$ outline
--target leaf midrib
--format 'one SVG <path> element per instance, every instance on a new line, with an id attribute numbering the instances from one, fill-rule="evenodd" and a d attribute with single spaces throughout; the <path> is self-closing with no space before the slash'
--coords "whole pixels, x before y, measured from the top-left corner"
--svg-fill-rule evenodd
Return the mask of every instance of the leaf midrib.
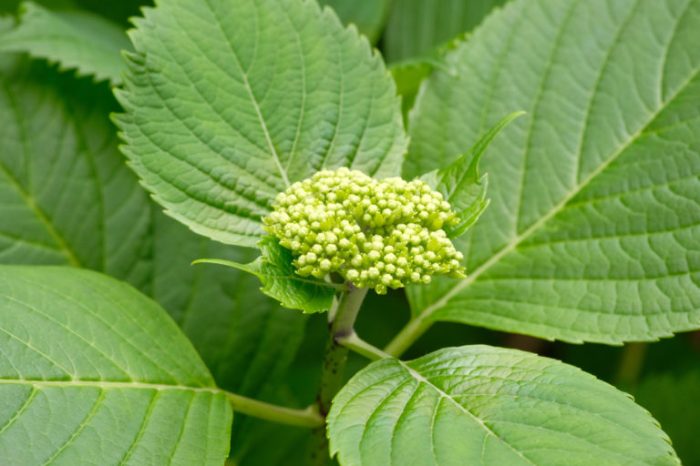
<path id="1" fill-rule="evenodd" d="M 66 257 L 71 265 L 81 268 L 81 263 L 76 254 L 70 247 L 65 239 L 55 227 L 49 218 L 38 205 L 30 192 L 26 190 L 4 164 L 0 163 L 0 173 L 4 174 L 7 179 L 14 188 L 26 205 L 45 228 L 50 237 L 55 241 L 58 248 Z M 24 153 L 25 161 L 28 157 L 26 131 L 23 123 L 24 121 L 11 91 L 5 84 L 2 88 L 15 115 L 15 120 L 17 121 L 21 136 L 21 143 Z"/>
<path id="2" fill-rule="evenodd" d="M 477 423 L 480 427 L 486 431 L 483 442 L 482 449 L 482 455 L 486 443 L 486 439 L 491 435 L 529 464 L 537 466 L 521 452 L 503 438 L 495 433 L 484 421 L 470 411 L 456 400 L 449 394 L 444 391 L 434 384 L 428 379 L 412 368 L 405 362 L 398 360 L 396 361 L 403 369 L 407 371 L 409 375 L 419 383 L 425 384 L 437 392 L 441 399 L 446 399 L 449 401 L 462 412 L 466 414 Z"/>
<path id="3" fill-rule="evenodd" d="M 13 385 L 30 386 L 38 388 L 76 388 L 123 389 L 152 390 L 162 391 L 165 390 L 176 390 L 225 395 L 225 391 L 215 387 L 199 387 L 187 385 L 158 383 L 154 382 L 126 381 L 119 382 L 115 381 L 74 379 L 70 380 L 53 380 L 31 379 L 18 378 L 16 379 L 6 379 L 0 378 L 0 386 L 7 385 Z"/>
<path id="4" fill-rule="evenodd" d="M 639 130 L 630 136 L 629 140 L 620 146 L 610 157 L 591 173 L 548 212 L 535 222 L 521 234 L 515 236 L 512 240 L 485 262 L 475 269 L 473 273 L 452 287 L 439 299 L 417 314 L 417 319 L 423 321 L 427 320 L 437 311 L 446 305 L 450 299 L 477 280 L 479 276 L 486 272 L 503 258 L 518 247 L 521 243 L 529 238 L 567 206 L 570 201 L 574 198 L 614 162 L 634 143 L 645 134 L 646 130 L 664 110 L 666 110 L 700 73 L 700 67 L 692 71 L 689 78 L 679 86 L 677 91 L 664 103 L 651 114 L 645 124 L 641 125 Z"/>

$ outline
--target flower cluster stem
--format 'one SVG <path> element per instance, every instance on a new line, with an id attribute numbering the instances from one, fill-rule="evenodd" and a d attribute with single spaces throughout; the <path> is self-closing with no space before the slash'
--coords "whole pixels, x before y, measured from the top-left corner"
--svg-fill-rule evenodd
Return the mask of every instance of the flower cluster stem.
<path id="1" fill-rule="evenodd" d="M 354 331 L 350 334 L 339 338 L 338 341 L 341 345 L 358 354 L 365 357 L 370 360 L 373 361 L 393 357 L 383 351 L 360 338 Z"/>
<path id="2" fill-rule="evenodd" d="M 318 409 L 321 415 L 325 417 L 330 409 L 331 401 L 342 385 L 345 365 L 348 357 L 348 347 L 342 345 L 341 341 L 354 333 L 354 324 L 363 301 L 367 293 L 368 288 L 359 288 L 349 285 L 348 291 L 342 294 L 336 302 L 335 307 L 329 313 L 329 323 L 330 333 L 326 348 L 319 392 L 317 399 Z M 314 430 L 312 443 L 310 447 L 310 460 L 309 464 L 322 466 L 328 462 L 328 443 L 325 426 L 321 426 Z"/>
<path id="3" fill-rule="evenodd" d="M 229 392 L 225 392 L 228 399 L 234 411 L 255 417 L 278 423 L 296 426 L 312 428 L 316 428 L 324 425 L 324 419 L 319 413 L 316 405 L 312 405 L 303 410 L 284 407 L 260 401 Z"/>
<path id="4" fill-rule="evenodd" d="M 424 313 L 412 318 L 406 325 L 383 350 L 391 357 L 399 357 L 421 336 L 431 327 L 432 321 L 428 318 L 428 314 Z"/>

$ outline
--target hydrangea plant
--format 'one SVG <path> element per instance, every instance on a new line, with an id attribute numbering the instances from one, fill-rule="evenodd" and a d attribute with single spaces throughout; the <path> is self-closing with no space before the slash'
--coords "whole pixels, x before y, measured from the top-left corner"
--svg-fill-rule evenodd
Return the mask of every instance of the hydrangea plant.
<path id="1" fill-rule="evenodd" d="M 322 0 L 254 0 L 158 0 L 138 13 L 129 32 L 103 15 L 116 12 L 116 3 L 75 0 L 56 10 L 24 2 L 17 17 L 0 17 L 0 262 L 0 310 L 0 463 L 25 466 L 48 464 L 298 465 L 391 466 L 619 464 L 678 465 L 681 461 L 658 422 L 621 389 L 635 388 L 647 342 L 700 327 L 700 52 L 700 0 L 446 1 L 438 7 L 423 0 Z M 445 348 L 445 327 L 435 327 L 429 350 L 417 343 L 436 322 L 473 325 L 548 340 L 625 345 L 616 388 L 566 363 L 529 352 L 479 344 Z M 472 34 L 464 33 L 487 9 L 497 7 Z M 119 8 L 136 14 L 139 2 L 124 1 Z M 641 394 L 674 384 L 663 378 Z M 404 306 L 406 322 L 393 321 Z M 381 53 L 369 43 L 381 37 Z"/>

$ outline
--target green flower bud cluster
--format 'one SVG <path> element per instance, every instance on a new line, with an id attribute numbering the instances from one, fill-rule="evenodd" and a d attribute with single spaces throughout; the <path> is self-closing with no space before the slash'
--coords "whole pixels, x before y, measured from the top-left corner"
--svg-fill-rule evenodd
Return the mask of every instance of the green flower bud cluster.
<path id="1" fill-rule="evenodd" d="M 295 258 L 294 265 L 300 276 L 322 278 L 334 272 L 358 287 L 373 288 L 379 294 L 386 293 L 388 288 L 399 288 L 411 283 L 430 283 L 432 275 L 463 276 L 462 254 L 456 250 L 442 227 L 456 224 L 459 220 L 442 196 L 420 180 L 408 181 L 398 178 L 376 180 L 358 171 L 342 168 L 333 171 L 324 170 L 303 181 L 295 183 L 276 197 L 272 211 L 264 220 L 264 227 L 267 232 L 278 238 L 282 246 L 291 250 Z"/>

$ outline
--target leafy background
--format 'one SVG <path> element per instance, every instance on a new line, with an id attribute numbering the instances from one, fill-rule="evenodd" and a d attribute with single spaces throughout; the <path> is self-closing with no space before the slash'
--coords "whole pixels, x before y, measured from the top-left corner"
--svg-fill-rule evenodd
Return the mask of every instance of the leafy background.
<path id="1" fill-rule="evenodd" d="M 235 271 L 207 266 L 190 267 L 191 259 L 216 256 L 246 263 L 251 253 L 203 239 L 162 214 L 141 188 L 119 152 L 116 131 L 107 114 L 119 109 L 106 82 L 93 82 L 91 74 L 118 81 L 119 56 L 107 59 L 102 68 L 65 73 L 73 65 L 60 46 L 86 38 L 70 34 L 53 47 L 0 40 L 6 53 L 0 57 L 0 137 L 4 145 L 0 158 L 0 262 L 4 263 L 67 264 L 103 271 L 129 282 L 157 300 L 187 333 L 221 387 L 250 395 L 303 407 L 313 399 L 326 329 L 324 316 L 304 316 L 284 310 L 257 291 L 257 280 Z M 546 31 L 539 35 L 525 31 L 534 42 L 504 42 L 505 33 L 478 39 L 490 60 L 478 60 L 449 40 L 467 35 L 492 11 L 506 2 L 443 0 L 439 9 L 422 0 L 327 0 L 346 23 L 355 23 L 383 53 L 409 104 L 423 78 L 432 80 L 422 91 L 422 103 L 455 101 L 466 107 L 445 105 L 448 114 L 416 117 L 410 124 L 413 141 L 406 170 L 410 174 L 436 167 L 415 165 L 456 156 L 481 128 L 470 121 L 483 106 L 475 100 L 481 95 L 495 95 L 489 114 L 500 119 L 498 111 L 529 110 L 529 118 L 521 123 L 539 141 L 558 143 L 548 123 L 557 121 L 559 110 L 574 115 L 554 94 L 537 92 L 542 74 L 557 81 L 556 51 L 532 45 L 538 40 L 551 46 L 568 41 L 566 32 L 546 28 L 559 23 L 535 8 L 498 18 L 504 31 L 516 28 L 508 22 L 525 17 Z M 684 464 L 700 464 L 700 448 L 694 438 L 699 388 L 700 337 L 694 332 L 651 344 L 634 346 L 574 345 L 442 322 L 432 327 L 406 355 L 413 358 L 444 346 L 482 343 L 526 349 L 571 363 L 628 391 L 663 424 Z M 307 431 L 236 417 L 231 464 L 300 464 Z M 385 344 L 408 317 L 409 304 L 402 292 L 383 298 L 370 297 L 358 324 L 358 332 L 375 345 Z M 575 7 L 605 12 L 613 25 L 620 16 L 628 17 L 630 30 L 648 34 L 653 25 L 634 27 L 636 9 L 655 4 L 658 30 L 669 33 L 669 24 L 683 12 L 688 22 L 699 14 L 698 2 L 671 2 L 678 9 L 668 12 L 653 2 L 621 2 L 608 11 L 598 2 L 568 2 Z M 695 92 L 692 49 L 681 45 L 695 37 L 679 23 L 664 55 L 668 60 L 667 93 L 684 95 Z M 43 1 L 48 9 L 80 8 L 113 22 L 114 28 L 123 30 L 143 2 L 64 1 Z M 474 96 L 451 96 L 440 88 L 454 69 L 478 70 L 470 75 L 494 86 L 486 92 L 474 81 L 458 88 Z M 666 141 L 663 133 L 650 142 L 652 148 L 676 155 L 672 162 L 679 165 L 696 150 L 690 138 L 686 150 Z M 681 123 L 695 115 L 680 102 L 662 113 L 673 131 L 682 133 L 693 128 Z M 615 49 L 619 32 L 611 29 L 600 45 L 601 54 L 624 56 L 629 50 Z M 639 375 L 620 372 L 620 360 L 643 354 L 645 363 Z M 494 151 L 523 146 L 523 127 L 515 127 Z M 491 189 L 507 189 L 497 178 L 512 175 L 506 167 L 488 167 Z M 527 73 L 507 72 L 513 82 L 483 79 L 502 64 Z M 633 124 L 645 110 L 624 107 L 622 119 Z M 19 2 L 0 0 L 0 12 L 15 14 Z M 530 203 L 522 221 L 526 223 L 545 207 Z M 414 307 L 433 298 L 412 292 L 409 299 Z M 552 172 L 531 170 L 532 184 Z M 591 135 L 603 137 L 606 124 L 602 119 Z M 592 157 L 605 153 L 607 147 L 589 146 Z M 531 53 L 532 69 L 515 59 Z M 609 73 L 630 73 L 638 63 L 628 64 L 631 68 L 611 69 Z M 27 49 L 39 61 L 10 53 Z M 279 440 L 276 449 L 265 448 L 271 437 Z M 669 228 L 678 228 L 678 220 L 668 215 Z M 357 371 L 365 363 L 357 358 L 351 365 Z M 438 129 L 432 121 L 449 121 Z M 576 17 L 573 11 L 554 11 Z M 656 184 L 684 181 L 665 179 Z M 535 152 L 532 159 L 547 157 Z"/>

